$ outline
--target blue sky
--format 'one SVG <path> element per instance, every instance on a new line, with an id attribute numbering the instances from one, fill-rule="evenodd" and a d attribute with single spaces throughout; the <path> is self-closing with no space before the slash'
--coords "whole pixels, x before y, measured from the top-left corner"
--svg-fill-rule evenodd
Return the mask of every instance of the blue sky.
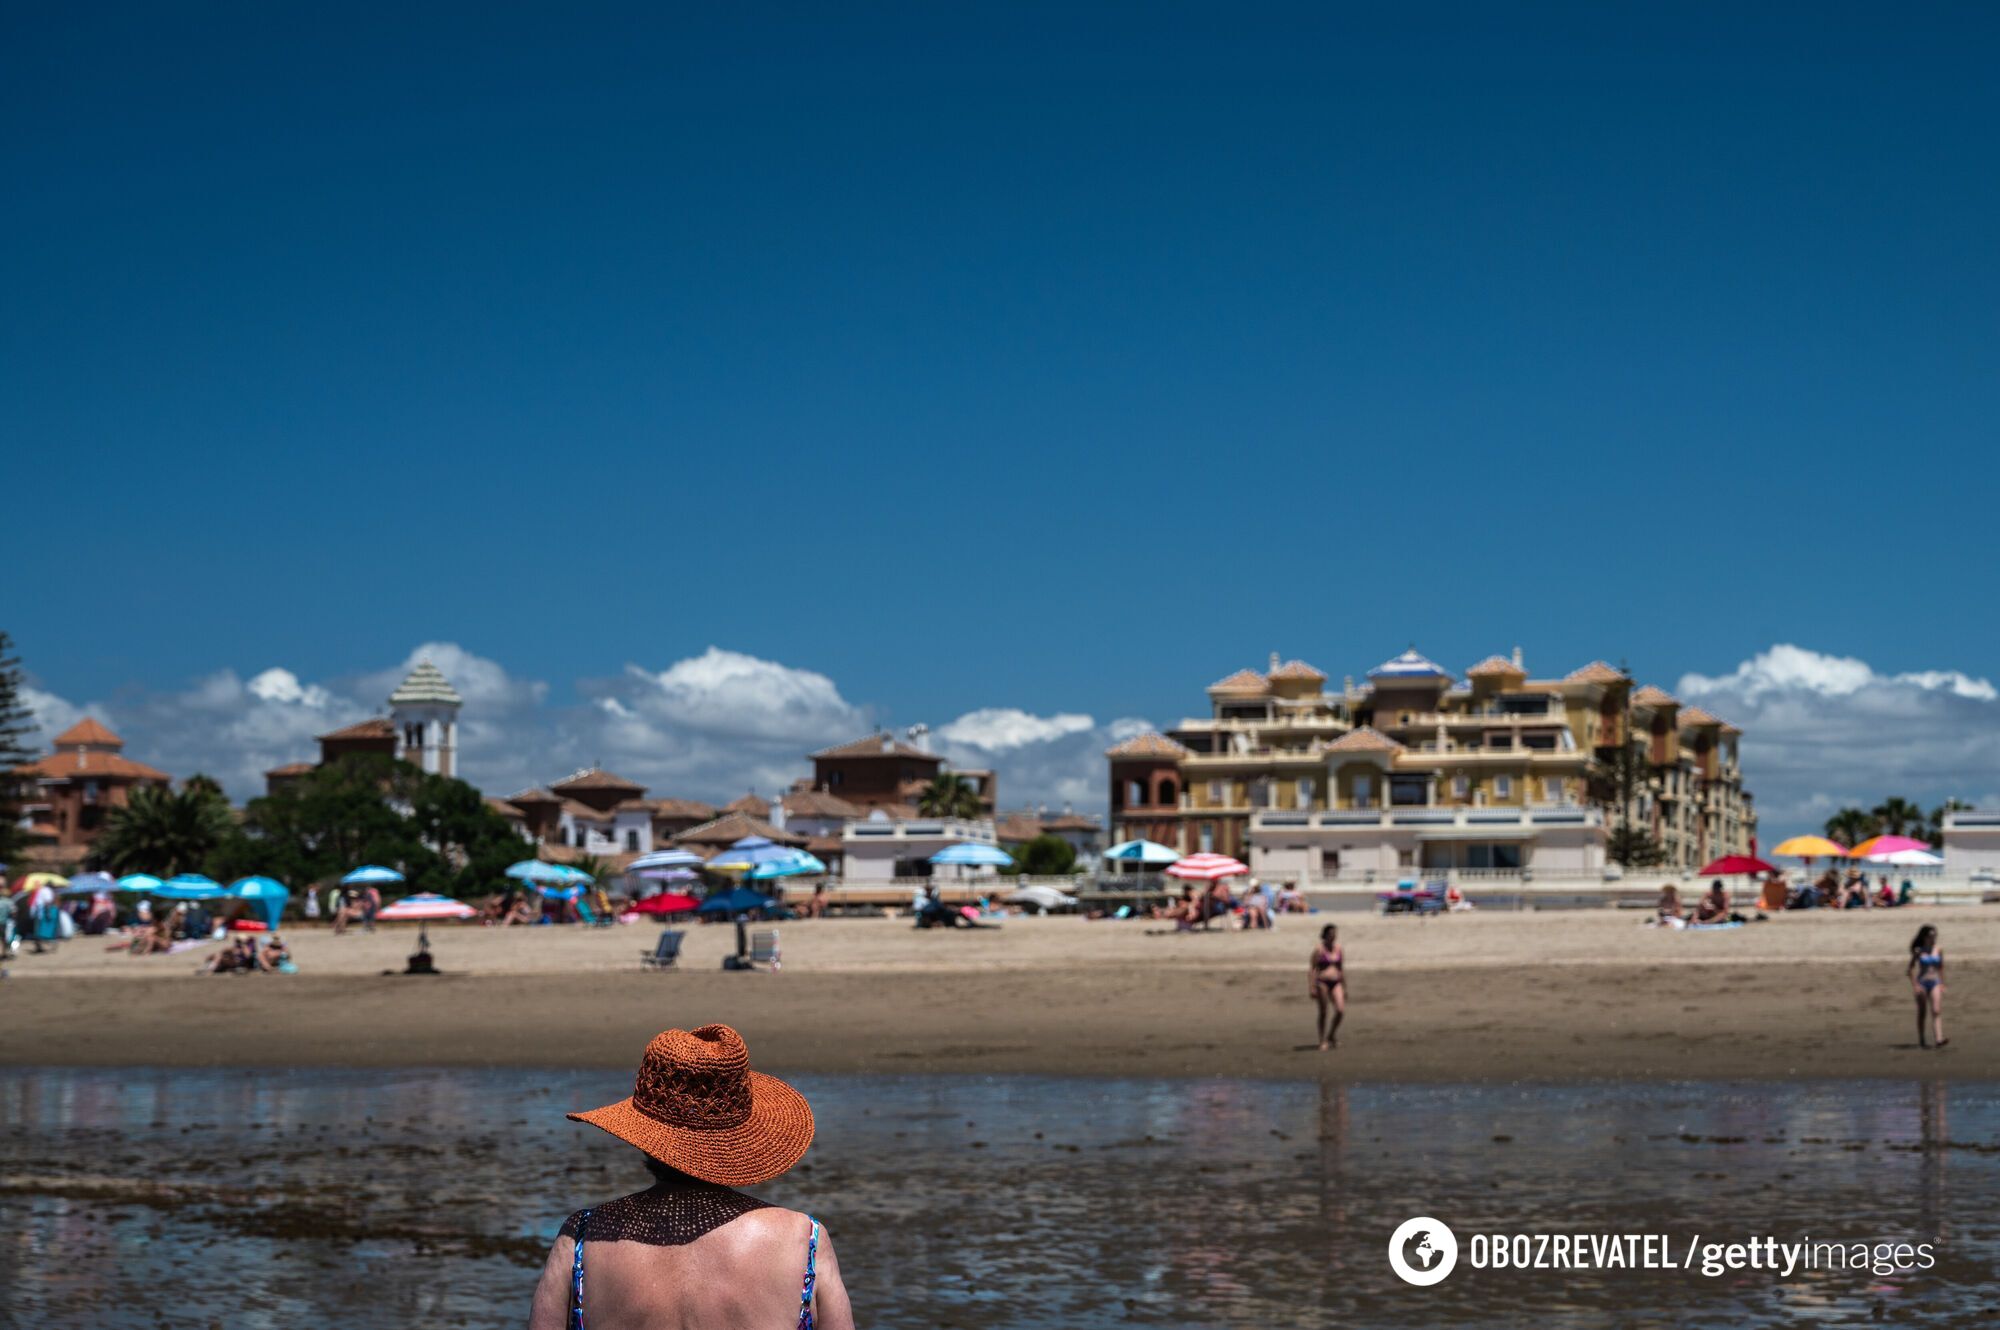
<path id="1" fill-rule="evenodd" d="M 1872 678 L 1988 675 L 2000 631 L 1992 615 L 1952 612 L 1951 586 L 1989 570 L 2000 282 L 1994 13 L 1976 8 L 1433 8 L 1416 12 L 920 5 L 835 15 L 819 7 L 525 12 L 480 8 L 14 10 L 5 33 L 0 394 L 15 531 L 3 618 L 48 693 L 136 719 L 226 672 L 354 688 L 432 642 L 496 664 L 557 734 L 636 677 L 734 654 L 828 681 L 849 719 L 943 722 L 987 708 L 1050 716 L 1167 721 L 1200 705 L 1200 685 L 1275 649 L 1355 674 L 1411 641 L 1455 668 L 1518 643 L 1549 671 L 1608 656 L 1653 679 L 1725 678 L 1780 643 L 1867 663 Z M 1902 760 L 1938 792 L 2000 790 L 1992 744 L 1965 760 L 1913 749 Z M 689 754 L 672 779 L 722 781 Z"/>

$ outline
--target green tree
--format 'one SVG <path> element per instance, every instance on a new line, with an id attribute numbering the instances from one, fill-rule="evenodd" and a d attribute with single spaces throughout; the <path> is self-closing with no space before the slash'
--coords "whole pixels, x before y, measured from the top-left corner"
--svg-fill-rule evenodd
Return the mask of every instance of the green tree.
<path id="1" fill-rule="evenodd" d="M 1928 817 L 1922 808 L 1907 799 L 1898 796 L 1887 798 L 1870 812 L 1881 834 L 1907 836 L 1920 836 L 1927 829 Z"/>
<path id="2" fill-rule="evenodd" d="M 1073 873 L 1076 863 L 1076 851 L 1069 842 L 1052 833 L 1042 833 L 1018 846 L 1012 851 L 1014 864 L 1010 872 L 1030 876 L 1059 876 Z"/>
<path id="3" fill-rule="evenodd" d="M 1622 824 L 1614 828 L 1607 836 L 1606 855 L 1611 862 L 1627 867 L 1639 868 L 1657 866 L 1664 858 L 1664 849 L 1648 829 Z"/>
<path id="4" fill-rule="evenodd" d="M 125 806 L 112 810 L 91 852 L 91 860 L 116 873 L 144 871 L 165 877 L 204 868 L 215 851 L 231 836 L 234 826 L 230 807 L 212 781 L 191 780 L 179 791 L 150 787 L 136 788 Z"/>
<path id="5" fill-rule="evenodd" d="M 1825 821 L 1823 828 L 1824 834 L 1831 839 L 1849 847 L 1880 833 L 1880 824 L 1875 814 L 1857 807 L 1847 807 L 1841 809 Z"/>
<path id="6" fill-rule="evenodd" d="M 26 833 L 18 826 L 25 785 L 15 770 L 38 755 L 34 743 L 39 727 L 24 698 L 25 674 L 8 634 L 0 630 L 0 864 L 16 862 L 27 843 Z"/>
<path id="7" fill-rule="evenodd" d="M 1955 798 L 1947 798 L 1941 805 L 1931 811 L 1926 821 L 1923 831 L 1918 834 L 1934 847 L 1942 845 L 1943 841 L 1945 815 L 1951 812 L 1970 809 L 1973 805 Z"/>
<path id="8" fill-rule="evenodd" d="M 950 771 L 943 771 L 933 778 L 918 796 L 918 811 L 925 816 L 972 819 L 980 817 L 984 811 L 973 785 L 966 777 Z"/>

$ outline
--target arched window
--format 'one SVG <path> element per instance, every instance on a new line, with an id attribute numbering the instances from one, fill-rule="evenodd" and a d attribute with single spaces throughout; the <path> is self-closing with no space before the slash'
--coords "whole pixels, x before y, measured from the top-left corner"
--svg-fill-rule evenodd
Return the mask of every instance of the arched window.
<path id="1" fill-rule="evenodd" d="M 1156 799 L 1157 803 L 1164 806 L 1174 806 L 1177 802 L 1178 794 L 1176 782 L 1172 777 L 1167 777 L 1160 782 Z"/>

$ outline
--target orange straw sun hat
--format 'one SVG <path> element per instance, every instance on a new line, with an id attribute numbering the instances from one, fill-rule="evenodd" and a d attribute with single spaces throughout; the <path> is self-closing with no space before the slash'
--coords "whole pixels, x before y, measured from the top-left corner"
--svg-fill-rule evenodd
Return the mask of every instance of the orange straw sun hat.
<path id="1" fill-rule="evenodd" d="M 801 1158 L 814 1136 L 814 1119 L 809 1104 L 797 1090 L 775 1077 L 750 1070 L 747 1049 L 739 1034 L 727 1025 L 711 1024 L 693 1031 L 669 1030 L 654 1037 L 645 1049 L 632 1096 L 602 1108 L 567 1115 L 570 1119 L 595 1125 L 664 1164 L 699 1179 L 728 1187 L 766 1182 L 787 1171 Z"/>

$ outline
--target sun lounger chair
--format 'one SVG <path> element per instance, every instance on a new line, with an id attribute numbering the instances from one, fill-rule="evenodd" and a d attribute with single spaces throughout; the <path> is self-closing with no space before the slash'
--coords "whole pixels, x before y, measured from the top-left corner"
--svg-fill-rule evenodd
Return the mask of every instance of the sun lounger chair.
<path id="1" fill-rule="evenodd" d="M 781 968 L 778 929 L 756 931 L 752 936 L 749 958 L 750 966 L 767 965 L 773 972 Z"/>
<path id="2" fill-rule="evenodd" d="M 663 930 L 655 948 L 650 952 L 642 952 L 642 968 L 662 970 L 675 967 L 685 934 L 682 930 L 668 929 Z"/>

